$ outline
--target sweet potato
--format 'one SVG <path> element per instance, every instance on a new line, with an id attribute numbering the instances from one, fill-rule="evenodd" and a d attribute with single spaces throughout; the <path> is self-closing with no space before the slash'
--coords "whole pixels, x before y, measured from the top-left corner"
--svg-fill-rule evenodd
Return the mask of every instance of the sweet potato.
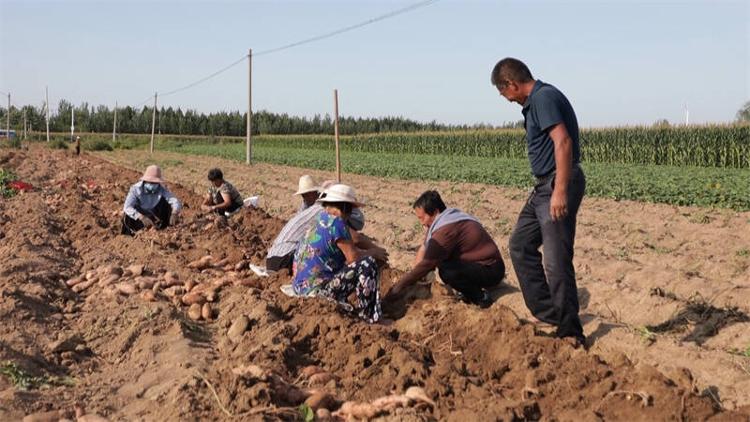
<path id="1" fill-rule="evenodd" d="M 76 422 L 111 422 L 107 419 L 96 414 L 87 414 L 78 418 Z"/>
<path id="2" fill-rule="evenodd" d="M 219 268 L 224 269 L 222 268 L 230 263 L 230 262 L 229 258 L 225 258 L 215 263 L 213 263 L 213 267 L 219 269 Z"/>
<path id="3" fill-rule="evenodd" d="M 123 272 L 123 269 L 118 266 L 110 264 L 111 265 L 106 265 L 102 266 L 97 269 L 97 273 L 102 276 L 107 276 L 117 274 L 115 275 L 122 276 Z"/>
<path id="4" fill-rule="evenodd" d="M 202 307 L 201 314 L 202 318 L 207 321 L 210 321 L 213 317 L 211 308 L 209 304 L 208 303 L 204 303 Z"/>
<path id="5" fill-rule="evenodd" d="M 260 367 L 256 365 L 250 364 L 242 365 L 238 367 L 232 369 L 232 373 L 238 376 L 252 379 L 256 379 L 264 381 L 268 378 L 268 374 L 265 370 Z"/>
<path id="6" fill-rule="evenodd" d="M 217 294 L 216 290 L 214 289 L 209 289 L 205 291 L 205 300 L 208 302 L 213 302 L 216 300 Z"/>
<path id="7" fill-rule="evenodd" d="M 233 266 L 234 271 L 240 271 L 247 268 L 249 264 L 248 261 L 244 260 L 242 260 L 237 263 Z"/>
<path id="8" fill-rule="evenodd" d="M 184 288 L 181 286 L 173 286 L 165 289 L 163 291 L 164 294 L 169 297 L 172 298 L 178 297 L 184 294 Z"/>
<path id="9" fill-rule="evenodd" d="M 138 289 L 137 288 L 134 284 L 126 282 L 123 282 L 116 284 L 115 287 L 118 291 L 120 293 L 124 295 L 131 295 L 136 293 Z"/>
<path id="10" fill-rule="evenodd" d="M 72 287 L 75 285 L 80 283 L 84 281 L 85 277 L 85 275 L 80 275 L 70 279 L 65 282 L 68 287 Z"/>
<path id="11" fill-rule="evenodd" d="M 341 416 L 345 418 L 360 419 L 370 419 L 376 416 L 381 411 L 370 403 L 360 403 L 352 401 L 348 401 L 343 403 L 340 409 L 332 415 L 337 416 Z"/>
<path id="12" fill-rule="evenodd" d="M 200 304 L 196 303 L 194 303 L 189 307 L 188 312 L 188 317 L 192 320 L 196 321 L 201 319 L 201 314 L 202 308 Z"/>
<path id="13" fill-rule="evenodd" d="M 143 275 L 144 269 L 144 265 L 140 264 L 134 264 L 129 266 L 125 269 L 130 273 L 131 276 L 137 277 Z"/>
<path id="14" fill-rule="evenodd" d="M 168 271 L 164 273 L 163 278 L 163 286 L 166 287 L 170 287 L 176 285 L 181 284 L 179 278 L 178 274 L 170 271 Z"/>
<path id="15" fill-rule="evenodd" d="M 147 301 L 153 302 L 156 301 L 156 297 L 155 293 L 151 290 L 144 290 L 141 294 L 141 298 Z"/>
<path id="16" fill-rule="evenodd" d="M 413 386 L 408 388 L 403 395 L 410 399 L 419 402 L 423 402 L 435 407 L 435 402 L 429 398 L 421 387 Z"/>
<path id="17" fill-rule="evenodd" d="M 93 280 L 81 282 L 73 286 L 72 289 L 74 292 L 78 293 L 90 287 L 94 284 L 95 284 L 97 280 L 95 279 Z"/>
<path id="18" fill-rule="evenodd" d="M 137 285 L 139 289 L 152 289 L 157 280 L 153 277 L 148 277 L 143 276 L 139 277 L 136 277 L 134 280 L 135 285 Z"/>
<path id="19" fill-rule="evenodd" d="M 190 280 L 189 280 L 185 282 L 183 286 L 184 286 L 186 292 L 188 292 L 192 291 L 196 284 L 194 281 Z"/>
<path id="20" fill-rule="evenodd" d="M 324 386 L 330 381 L 335 379 L 333 375 L 327 372 L 320 372 L 310 376 L 309 380 L 309 384 L 311 387 L 320 386 Z"/>
<path id="21" fill-rule="evenodd" d="M 190 268 L 201 270 L 209 267 L 212 266 L 213 257 L 209 255 L 206 255 L 199 259 L 191 262 L 187 264 L 187 267 Z"/>
<path id="22" fill-rule="evenodd" d="M 99 284 L 103 286 L 110 285 L 120 279 L 120 275 L 116 274 L 108 274 L 110 275 L 106 275 L 99 279 Z"/>
<path id="23" fill-rule="evenodd" d="M 327 371 L 318 366 L 314 365 L 310 365 L 302 369 L 300 372 L 304 377 L 309 379 L 312 376 L 319 373 L 323 373 Z"/>
<path id="24" fill-rule="evenodd" d="M 186 305 L 191 305 L 198 304 L 199 306 L 206 302 L 206 298 L 202 294 L 198 293 L 188 293 L 183 295 L 181 299 L 182 303 Z"/>
<path id="25" fill-rule="evenodd" d="M 305 400 L 305 404 L 307 404 L 312 410 L 316 411 L 321 408 L 329 409 L 333 408 L 337 404 L 337 400 L 329 393 L 325 391 L 320 391 L 311 395 Z"/>
<path id="26" fill-rule="evenodd" d="M 389 410 L 394 409 L 398 407 L 405 407 L 409 405 L 410 399 L 404 395 L 391 395 L 387 396 L 381 397 L 373 401 L 371 404 L 380 410 Z"/>

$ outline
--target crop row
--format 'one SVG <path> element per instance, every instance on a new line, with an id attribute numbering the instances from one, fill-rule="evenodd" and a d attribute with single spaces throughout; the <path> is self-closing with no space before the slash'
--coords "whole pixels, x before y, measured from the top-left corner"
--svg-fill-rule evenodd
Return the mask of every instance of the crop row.
<path id="1" fill-rule="evenodd" d="M 622 200 L 632 200 L 680 205 L 713 206 L 745 211 L 750 210 L 750 170 L 625 164 L 585 163 L 584 168 L 587 175 L 587 195 Z M 491 158 L 462 156 L 380 153 L 346 151 L 342 152 L 342 171 L 373 176 L 423 180 L 443 180 L 459 182 L 470 182 L 527 188 L 533 184 L 527 161 L 523 159 Z M 255 160 L 269 163 L 327 170 L 335 170 L 334 155 L 325 150 L 280 148 L 256 145 L 254 152 Z M 182 153 L 217 156 L 229 159 L 244 161 L 244 144 L 216 144 L 191 142 L 183 144 L 159 144 L 160 148 Z"/>

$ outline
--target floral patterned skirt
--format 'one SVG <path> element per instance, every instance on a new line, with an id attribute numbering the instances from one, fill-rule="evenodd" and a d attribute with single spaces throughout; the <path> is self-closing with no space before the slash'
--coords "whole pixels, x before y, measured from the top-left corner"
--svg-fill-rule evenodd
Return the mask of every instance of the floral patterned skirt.
<path id="1" fill-rule="evenodd" d="M 322 286 L 318 294 L 342 304 L 348 304 L 348 298 L 352 293 L 356 294 L 358 303 L 352 307 L 344 306 L 350 309 L 364 320 L 370 323 L 376 323 L 382 316 L 379 288 L 379 276 L 377 262 L 371 257 L 367 256 L 359 259 L 343 268 L 327 283 Z"/>

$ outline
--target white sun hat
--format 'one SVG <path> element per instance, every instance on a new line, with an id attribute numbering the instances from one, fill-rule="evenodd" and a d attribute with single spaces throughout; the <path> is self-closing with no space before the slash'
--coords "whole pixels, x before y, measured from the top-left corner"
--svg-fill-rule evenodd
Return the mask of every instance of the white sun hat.
<path id="1" fill-rule="evenodd" d="M 294 195 L 300 195 L 311 192 L 319 191 L 320 189 L 315 183 L 311 176 L 307 175 L 304 175 L 300 177 L 298 184 L 298 190 Z"/>
<path id="2" fill-rule="evenodd" d="M 343 184 L 334 184 L 325 189 L 316 202 L 345 202 L 353 204 L 356 208 L 364 205 L 364 203 L 357 200 L 354 189 L 350 186 Z"/>

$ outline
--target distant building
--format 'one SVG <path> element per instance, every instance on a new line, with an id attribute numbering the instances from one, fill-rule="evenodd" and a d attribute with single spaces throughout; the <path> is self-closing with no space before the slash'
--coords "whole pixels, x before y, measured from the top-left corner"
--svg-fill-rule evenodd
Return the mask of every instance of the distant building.
<path id="1" fill-rule="evenodd" d="M 5 129 L 0 129 L 0 138 L 8 138 L 8 134 L 7 134 Z M 16 137 L 16 132 L 15 130 L 11 130 L 7 133 L 9 133 L 11 139 L 15 139 Z"/>

